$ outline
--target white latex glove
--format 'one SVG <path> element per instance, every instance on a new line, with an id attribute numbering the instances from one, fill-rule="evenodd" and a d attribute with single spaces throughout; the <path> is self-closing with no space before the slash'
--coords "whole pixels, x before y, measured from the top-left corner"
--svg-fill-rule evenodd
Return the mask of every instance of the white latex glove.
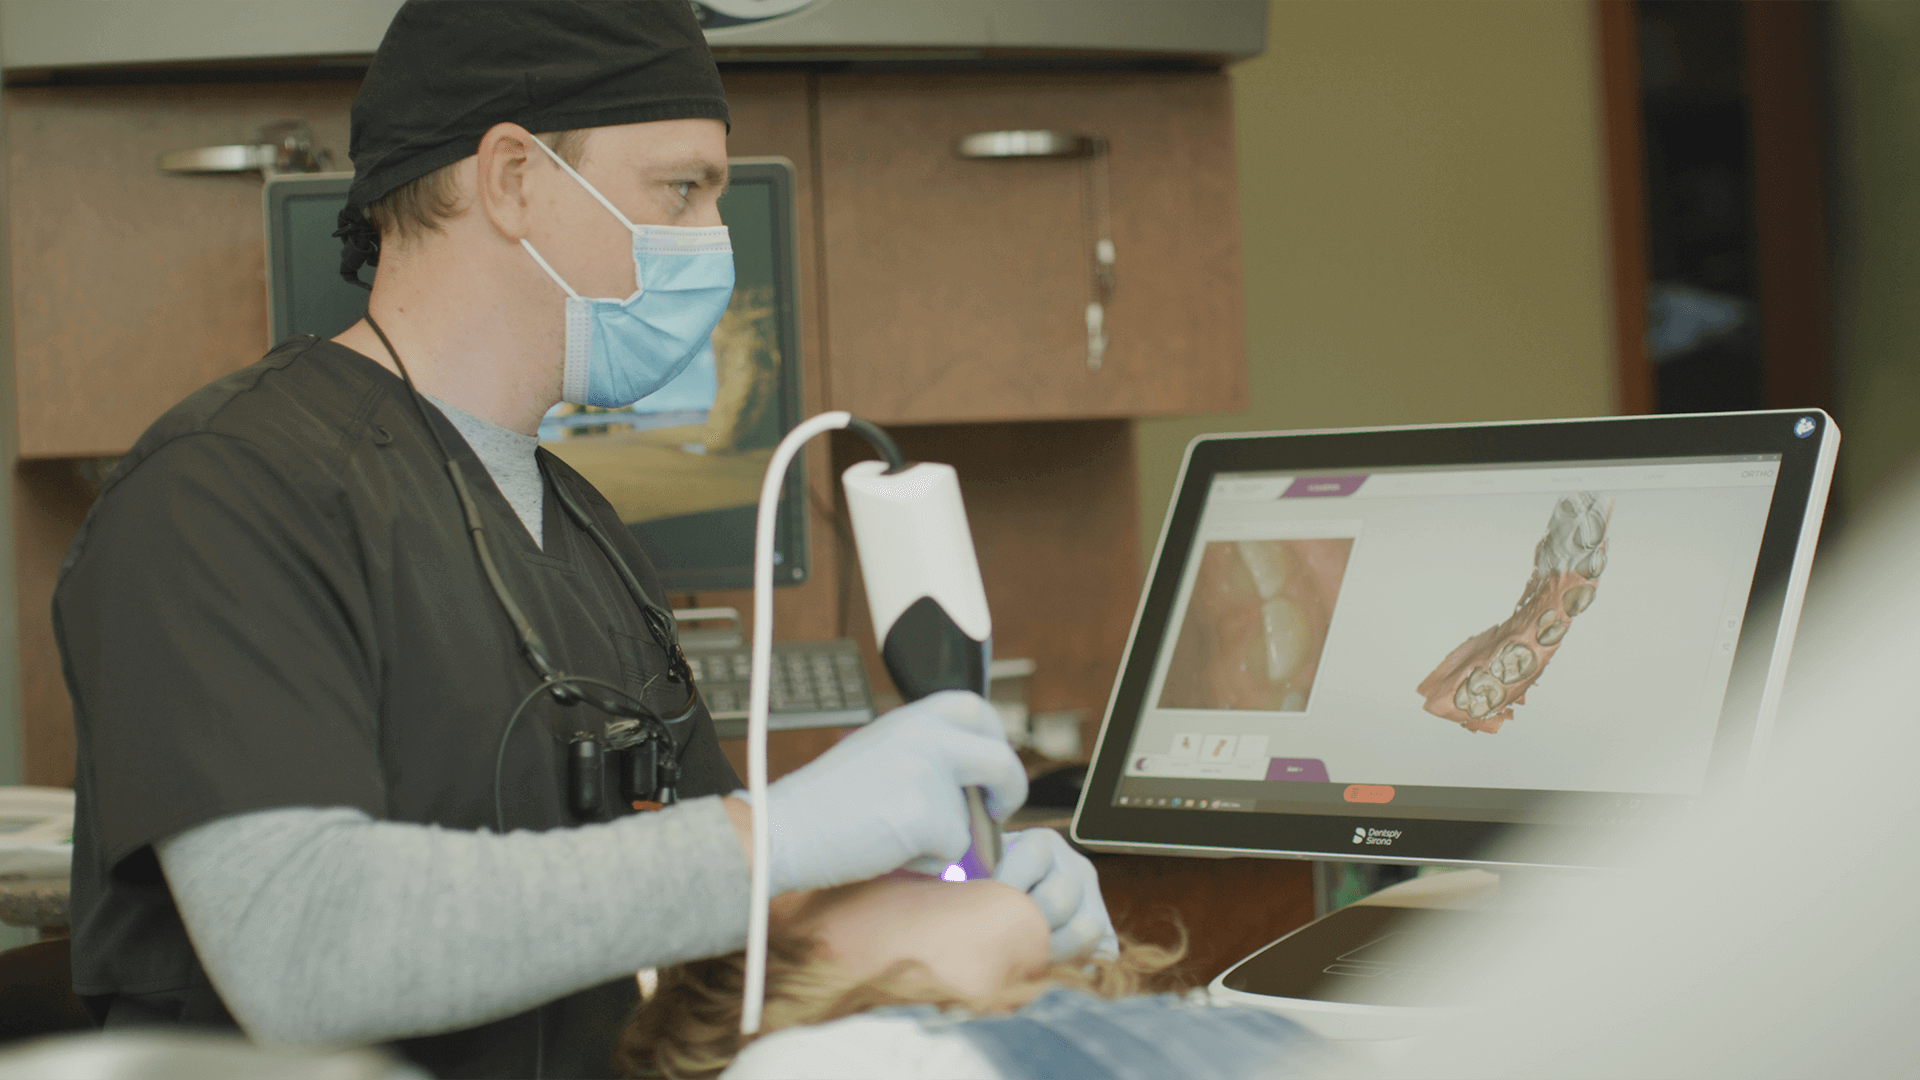
<path id="1" fill-rule="evenodd" d="M 1118 955 L 1117 937 L 1099 887 L 1096 871 L 1089 860 L 1071 847 L 1064 837 L 1052 828 L 1040 827 L 1005 835 L 1002 857 L 993 878 L 1025 891 L 1040 909 L 1050 928 L 1050 959 L 1058 961 L 1092 950 L 1093 954 L 1110 959 Z"/>
<path id="2" fill-rule="evenodd" d="M 937 871 L 964 855 L 971 842 L 963 786 L 984 786 L 990 815 L 1000 821 L 1023 803 L 1028 789 L 1025 771 L 1007 741 L 999 715 L 982 697 L 967 691 L 947 691 L 901 706 L 840 741 L 814 761 L 771 785 L 768 790 L 771 849 L 770 872 L 772 892 L 827 886 L 867 879 L 921 859 Z"/>

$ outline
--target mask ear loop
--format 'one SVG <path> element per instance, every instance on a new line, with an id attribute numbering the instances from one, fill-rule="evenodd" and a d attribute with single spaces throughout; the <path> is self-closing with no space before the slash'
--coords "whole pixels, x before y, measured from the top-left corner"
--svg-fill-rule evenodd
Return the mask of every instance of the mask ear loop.
<path id="1" fill-rule="evenodd" d="M 618 219 L 631 234 L 638 235 L 640 230 L 613 204 L 540 138 L 536 136 L 532 139 L 557 165 L 577 182 L 597 201 Z M 520 243 L 550 277 L 564 289 L 570 298 L 578 300 L 582 297 L 558 275 L 527 239 L 523 238 Z M 635 296 L 640 295 L 645 285 L 639 280 L 639 270 L 636 265 Z"/>
<path id="2" fill-rule="evenodd" d="M 619 209 L 541 139 L 536 136 L 532 139 L 551 159 L 558 166 L 578 183 L 636 237 L 643 236 L 642 227 L 636 225 Z M 524 237 L 520 243 L 546 272 L 574 299 L 580 299 L 580 295 L 565 282 L 538 253 Z M 636 297 L 646 287 L 639 279 L 636 267 Z"/>
<path id="3" fill-rule="evenodd" d="M 527 239 L 523 238 L 520 243 L 523 248 L 550 277 L 574 300 L 578 300 L 582 297 L 557 273 L 537 251 Z"/>
<path id="4" fill-rule="evenodd" d="M 630 231 L 638 232 L 637 227 L 610 201 L 588 182 L 569 164 L 541 139 L 535 136 L 533 140 L 556 164 L 577 182 L 596 200 L 618 219 Z"/>

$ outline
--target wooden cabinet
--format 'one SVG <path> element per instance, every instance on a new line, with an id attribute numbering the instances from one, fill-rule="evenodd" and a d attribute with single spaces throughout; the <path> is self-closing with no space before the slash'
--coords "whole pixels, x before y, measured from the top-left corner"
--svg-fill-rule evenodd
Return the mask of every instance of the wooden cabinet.
<path id="1" fill-rule="evenodd" d="M 74 744 L 70 709 L 48 613 L 58 567 L 94 496 L 79 459 L 119 455 L 170 406 L 205 383 L 257 360 L 268 348 L 260 180 L 253 174 L 190 176 L 161 173 L 155 159 L 165 151 L 242 141 L 263 124 L 296 117 L 311 121 L 317 138 L 345 166 L 351 82 L 16 88 L 4 92 L 17 443 L 13 519 L 24 770 L 27 783 L 66 787 L 72 780 Z"/>
<path id="2" fill-rule="evenodd" d="M 1078 73 L 1038 75 L 821 75 L 818 85 L 818 145 L 831 404 L 876 421 L 902 423 L 1107 417 L 1237 410 L 1246 404 L 1238 219 L 1228 79 L 1219 73 Z M 1111 341 L 1100 370 L 1089 370 L 1085 313 L 1090 291 L 1096 163 L 1086 158 L 960 159 L 953 146 L 973 131 L 1047 129 L 1106 137 L 1116 286 L 1105 317 Z"/>
<path id="3" fill-rule="evenodd" d="M 804 410 L 841 407 L 886 424 L 923 425 L 900 440 L 920 457 L 954 463 L 967 490 L 1003 654 L 1035 658 L 1034 705 L 1043 710 L 1077 709 L 1097 725 L 1138 591 L 1130 415 L 1241 408 L 1245 389 L 1234 172 L 1226 78 L 1212 73 L 845 76 L 802 71 L 729 71 L 734 156 L 782 155 L 796 164 Z M 4 92 L 18 447 L 14 470 L 15 566 L 27 780 L 56 786 L 71 783 L 73 745 L 69 709 L 47 611 L 59 563 L 93 496 L 79 460 L 122 454 L 156 417 L 198 387 L 263 355 L 267 341 L 260 179 L 252 174 L 182 176 L 160 173 L 155 158 L 168 150 L 234 142 L 271 121 L 304 117 L 345 169 L 351 81 L 16 87 Z M 951 150 L 958 135 L 1004 128 L 1054 128 L 1108 138 L 1117 288 L 1108 310 L 1112 343 L 1101 372 L 1087 370 L 1084 315 L 1090 273 L 1085 160 L 960 161 Z M 808 449 L 813 572 L 807 584 L 778 592 L 776 634 L 790 640 L 869 636 L 826 441 Z M 783 771 L 832 744 L 832 731 L 783 734 L 771 751 Z M 747 593 L 701 593 L 699 603 L 752 607 Z M 1088 421 L 953 428 L 950 421 Z"/>
<path id="4" fill-rule="evenodd" d="M 166 151 L 239 142 L 265 123 L 300 117 L 313 123 L 317 144 L 332 149 L 337 167 L 347 168 L 348 111 L 356 85 L 338 81 L 309 83 L 15 88 L 5 91 L 18 448 L 23 459 L 119 455 L 168 408 L 205 383 L 257 360 L 268 349 L 261 181 L 256 174 L 181 175 L 160 172 L 155 159 Z"/>
<path id="5" fill-rule="evenodd" d="M 1179 856 L 1099 854 L 1092 857 L 1103 895 L 1118 933 L 1126 938 L 1166 946 L 1174 944 L 1184 931 L 1187 944 L 1186 958 L 1173 971 L 1175 986 L 1204 986 L 1232 964 L 1315 918 L 1311 863 L 1303 860 L 1205 859 Z"/>
<path id="6" fill-rule="evenodd" d="M 167 175 L 155 160 L 164 151 L 236 142 L 267 122 L 300 117 L 313 123 L 318 145 L 333 148 L 336 167 L 349 168 L 347 112 L 357 87 L 351 82 L 13 89 L 6 92 L 18 449 L 14 514 L 25 763 L 28 782 L 58 786 L 72 783 L 72 718 L 48 615 L 57 569 L 92 500 L 92 488 L 73 460 L 121 454 L 164 411 L 202 385 L 257 360 L 268 348 L 260 177 L 254 174 Z M 777 155 L 795 161 L 799 191 L 796 234 L 802 253 L 815 246 L 807 75 L 745 73 L 726 78 L 734 124 L 729 149 L 737 156 Z M 839 591 L 835 522 L 817 508 L 832 506 L 832 476 L 824 443 L 807 457 L 815 560 L 809 582 L 780 592 L 777 633 L 787 640 L 834 637 Z M 804 407 L 809 414 L 824 409 L 824 377 L 812 258 L 800 259 Z M 783 733 L 775 750 L 802 761 L 831 742 L 814 732 Z M 700 599 L 751 610 L 750 595 L 715 593 Z"/>
<path id="7" fill-rule="evenodd" d="M 789 156 L 801 170 L 802 272 L 811 300 L 808 352 L 826 361 L 814 375 L 815 401 L 889 423 L 1114 417 L 1240 409 L 1245 396 L 1237 215 L 1227 78 L 1217 73 L 854 76 L 740 72 L 727 75 L 735 116 L 731 152 Z M 351 82 L 19 88 L 5 92 L 19 452 L 28 459 L 121 453 L 164 409 L 207 381 L 256 359 L 267 346 L 259 179 L 253 175 L 165 175 L 153 163 L 166 150 L 235 141 L 271 120 L 305 117 L 344 169 Z M 1093 165 L 1089 159 L 960 160 L 952 151 L 959 135 L 1008 128 L 1076 131 L 1107 137 L 1116 289 L 1106 310 L 1111 343 L 1100 371 L 1088 370 L 1085 319 L 1091 276 Z"/>

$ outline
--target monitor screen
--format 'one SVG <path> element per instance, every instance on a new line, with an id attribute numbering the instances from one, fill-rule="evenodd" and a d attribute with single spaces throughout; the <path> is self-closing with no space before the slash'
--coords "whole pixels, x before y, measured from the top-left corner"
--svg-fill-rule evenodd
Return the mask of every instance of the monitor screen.
<path id="1" fill-rule="evenodd" d="M 1649 439 L 1645 456 L 1628 456 L 1604 437 L 1587 443 L 1588 456 L 1435 461 L 1406 429 L 1371 442 L 1342 433 L 1218 454 L 1197 449 L 1138 625 L 1095 770 L 1108 833 L 1187 833 L 1178 842 L 1355 857 L 1462 862 L 1504 825 L 1575 829 L 1677 809 L 1744 764 L 1756 732 L 1752 693 L 1741 695 L 1736 654 L 1769 668 L 1783 612 L 1756 587 L 1792 560 L 1798 536 L 1777 531 L 1806 513 L 1812 456 L 1785 445 L 1799 413 L 1780 421 L 1786 441 Z M 1374 453 L 1341 462 L 1340 444 Z"/>
<path id="2" fill-rule="evenodd" d="M 269 327 L 269 346 L 299 333 L 332 338 L 365 317 L 368 292 L 347 282 L 339 275 L 342 242 L 334 237 L 338 215 L 344 207 L 353 176 L 351 172 L 269 176 L 264 185 Z M 376 271 L 371 266 L 362 268 L 361 276 L 370 283 Z"/>
<path id="3" fill-rule="evenodd" d="M 797 282 L 795 271 L 793 166 L 783 159 L 730 159 L 730 181 L 718 209 L 731 234 L 736 272 L 736 289 L 707 349 L 671 384 L 627 409 L 608 410 L 562 404 L 550 412 L 539 429 L 544 444 L 601 490 L 645 548 L 669 593 L 750 588 L 754 516 L 760 483 L 775 444 L 801 419 Z M 270 321 L 274 341 L 300 332 L 332 337 L 364 316 L 367 293 L 338 277 L 340 242 L 331 236 L 352 177 L 348 173 L 273 177 L 266 186 Z M 775 533 L 775 582 L 796 585 L 808 573 L 804 465 L 798 457 L 786 478 Z"/>

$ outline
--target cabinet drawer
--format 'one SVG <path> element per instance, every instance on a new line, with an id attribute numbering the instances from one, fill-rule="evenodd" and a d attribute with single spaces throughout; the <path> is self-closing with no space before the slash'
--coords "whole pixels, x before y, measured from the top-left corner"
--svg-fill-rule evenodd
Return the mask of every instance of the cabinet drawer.
<path id="1" fill-rule="evenodd" d="M 1220 73 L 1073 75 L 831 75 L 818 83 L 819 164 L 831 404 L 873 419 L 898 423 L 1120 416 L 1233 410 L 1245 406 L 1245 368 L 1237 206 L 1228 79 Z M 1086 323 L 1095 236 L 1086 207 L 1094 195 L 1094 164 L 1089 158 L 960 159 L 955 141 L 972 132 L 1009 129 L 1048 129 L 1106 137 L 1116 284 L 1105 315 L 1110 343 L 1099 371 L 1089 368 Z"/>

